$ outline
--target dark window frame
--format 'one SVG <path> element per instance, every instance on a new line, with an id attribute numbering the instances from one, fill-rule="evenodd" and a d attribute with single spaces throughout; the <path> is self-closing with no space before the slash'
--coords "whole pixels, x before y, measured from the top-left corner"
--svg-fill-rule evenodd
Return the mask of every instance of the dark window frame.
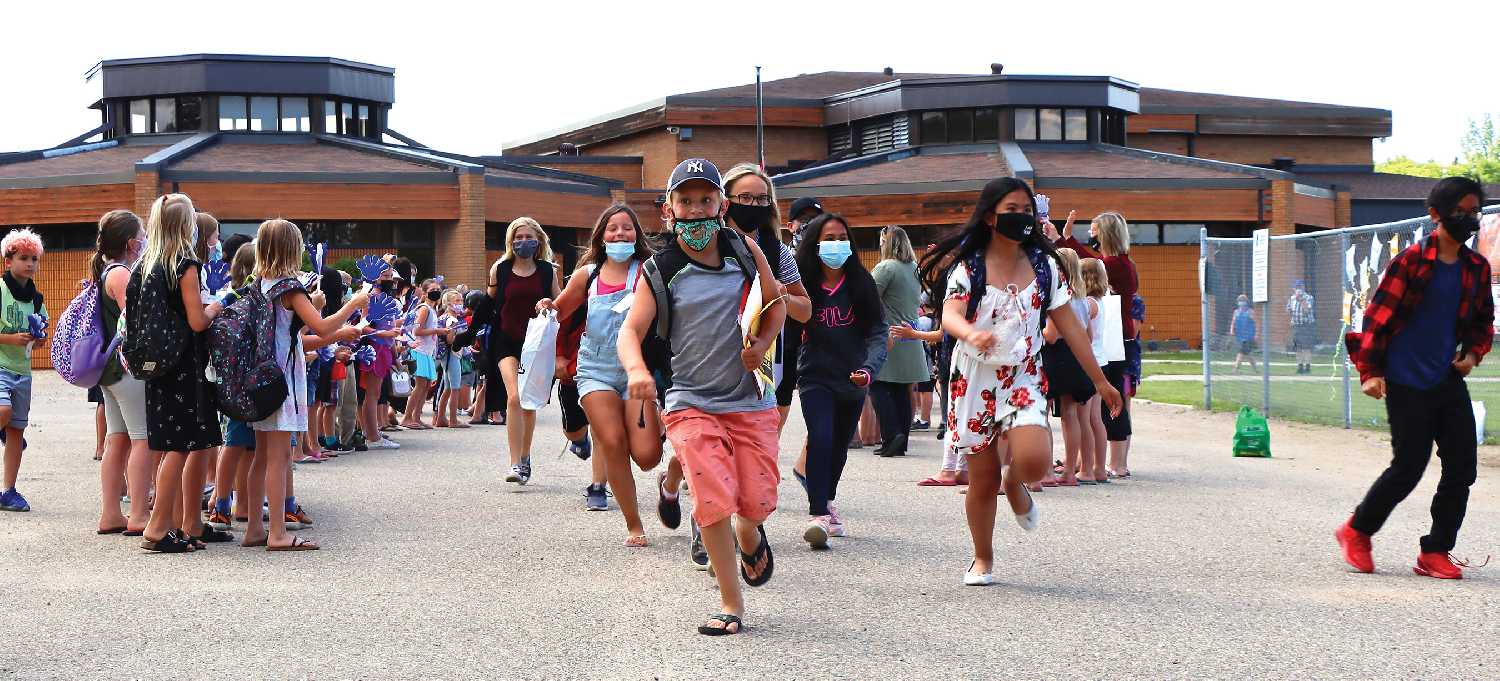
<path id="1" fill-rule="evenodd" d="M 1011 137 L 1015 141 L 1070 142 L 1089 142 L 1089 120 L 1094 109 L 1089 107 L 1073 107 L 1040 106 L 1036 107 L 1012 107 Z M 1042 118 L 1040 113 L 1045 110 L 1057 111 L 1059 119 L 1059 135 L 1057 139 L 1044 138 L 1042 132 Z M 1067 123 L 1068 112 L 1083 112 L 1085 125 L 1082 138 L 1076 138 L 1069 135 Z M 1016 121 L 1021 118 L 1020 112 L 1028 110 L 1031 114 L 1032 129 L 1035 136 L 1027 137 L 1022 137 L 1017 134 Z"/>

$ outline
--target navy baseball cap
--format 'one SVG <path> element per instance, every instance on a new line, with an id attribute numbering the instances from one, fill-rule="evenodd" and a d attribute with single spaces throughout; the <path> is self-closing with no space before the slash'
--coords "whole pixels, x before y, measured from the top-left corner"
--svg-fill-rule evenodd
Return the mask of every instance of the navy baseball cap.
<path id="1" fill-rule="evenodd" d="M 789 215 L 794 219 L 806 211 L 815 211 L 816 215 L 825 212 L 818 199 L 810 197 L 802 197 L 793 202 L 790 208 Z"/>
<path id="2" fill-rule="evenodd" d="M 716 188 L 722 191 L 722 181 L 720 172 L 712 162 L 701 158 L 690 158 L 679 163 L 671 174 L 667 190 L 672 191 L 685 182 L 693 180 L 703 180 L 709 182 Z"/>

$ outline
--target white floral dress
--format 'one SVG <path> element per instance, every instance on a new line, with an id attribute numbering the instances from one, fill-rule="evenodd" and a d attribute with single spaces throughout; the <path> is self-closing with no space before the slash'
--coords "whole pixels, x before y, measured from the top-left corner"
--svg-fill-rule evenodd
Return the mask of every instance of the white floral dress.
<path id="1" fill-rule="evenodd" d="M 1049 426 L 1045 408 L 1047 384 L 1040 356 L 1044 343 L 1042 335 L 1042 295 L 1034 280 L 1021 290 L 1013 285 L 1002 289 L 986 285 L 973 322 L 974 328 L 994 333 L 999 341 L 987 355 L 981 356 L 977 348 L 960 339 L 952 357 L 947 425 L 951 444 L 961 452 L 974 455 L 984 450 L 995 438 L 1018 426 Z M 969 301 L 972 289 L 967 267 L 960 262 L 953 267 L 947 283 L 945 300 Z M 1070 292 L 1051 257 L 1047 259 L 1052 289 L 1048 311 L 1069 303 Z"/>

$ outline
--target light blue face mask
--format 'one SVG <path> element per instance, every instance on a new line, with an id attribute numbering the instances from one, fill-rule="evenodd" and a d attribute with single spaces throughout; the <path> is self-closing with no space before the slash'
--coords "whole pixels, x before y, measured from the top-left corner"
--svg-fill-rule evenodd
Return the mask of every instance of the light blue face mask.
<path id="1" fill-rule="evenodd" d="M 634 254 L 636 250 L 636 244 L 633 242 L 605 242 L 603 247 L 608 258 L 616 262 L 624 262 L 630 259 Z"/>
<path id="2" fill-rule="evenodd" d="M 210 248 L 209 255 L 211 261 L 223 261 L 223 251 L 222 242 L 217 242 Z"/>
<path id="3" fill-rule="evenodd" d="M 841 268 L 852 253 L 850 242 L 846 240 L 838 240 L 834 241 L 819 241 L 819 257 L 830 268 Z"/>

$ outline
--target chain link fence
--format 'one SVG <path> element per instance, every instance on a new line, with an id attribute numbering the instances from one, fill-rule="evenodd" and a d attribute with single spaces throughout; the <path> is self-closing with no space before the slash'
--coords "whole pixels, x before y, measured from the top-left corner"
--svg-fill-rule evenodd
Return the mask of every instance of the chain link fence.
<path id="1" fill-rule="evenodd" d="M 1365 306 L 1394 255 L 1432 232 L 1433 223 L 1426 217 L 1390 223 L 1269 238 L 1267 266 L 1267 301 L 1253 300 L 1253 238 L 1212 238 L 1202 235 L 1201 254 L 1204 407 L 1232 411 L 1243 405 L 1255 406 L 1268 415 L 1321 424 L 1383 429 L 1387 426 L 1384 404 L 1362 394 L 1358 374 L 1349 362 L 1342 338 L 1346 332 L 1359 329 Z M 1483 362 L 1469 377 L 1471 399 L 1494 406 L 1486 411 L 1486 438 L 1493 440 L 1500 432 L 1500 361 Z M 1489 206 L 1483 211 L 1486 216 L 1500 215 L 1500 206 Z"/>

